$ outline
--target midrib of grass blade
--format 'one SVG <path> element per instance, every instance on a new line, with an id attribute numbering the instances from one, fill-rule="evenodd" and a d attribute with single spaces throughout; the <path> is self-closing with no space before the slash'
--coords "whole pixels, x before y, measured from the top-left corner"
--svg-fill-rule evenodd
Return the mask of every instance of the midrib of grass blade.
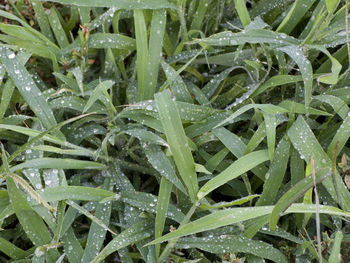
<path id="1" fill-rule="evenodd" d="M 196 202 L 197 199 L 196 196 L 198 189 L 197 174 L 196 176 L 194 161 L 191 151 L 187 142 L 187 138 L 183 128 L 179 114 L 175 102 L 171 98 L 169 90 L 166 90 L 163 92 L 155 95 L 155 101 L 157 106 L 160 119 L 162 123 L 167 140 L 175 162 L 178 169 L 183 182 L 187 189 L 192 202 Z"/>
<path id="2" fill-rule="evenodd" d="M 136 9 L 134 11 L 134 15 L 135 33 L 136 37 L 137 59 L 137 72 L 138 92 L 138 96 L 140 101 L 145 100 L 146 86 L 146 76 L 148 68 L 148 61 L 149 55 L 147 34 L 146 23 L 143 11 L 144 10 Z"/>
<path id="3" fill-rule="evenodd" d="M 34 81 L 24 66 L 15 58 L 15 54 L 7 48 L 3 46 L 0 46 L 0 59 L 7 71 L 9 75 L 14 82 L 17 88 L 32 110 L 42 123 L 43 126 L 49 129 L 57 124 L 55 118 L 51 109 L 44 98 L 42 94 L 36 85 Z M 57 131 L 54 133 L 60 138 L 64 138 L 64 136 L 61 132 Z"/>
<path id="4" fill-rule="evenodd" d="M 148 68 L 146 73 L 144 99 L 152 99 L 154 94 L 156 90 L 158 78 L 158 74 L 160 62 L 162 55 L 162 49 L 166 23 L 166 12 L 163 8 L 159 10 L 154 10 L 153 12 L 151 26 L 149 41 L 148 64 Z"/>

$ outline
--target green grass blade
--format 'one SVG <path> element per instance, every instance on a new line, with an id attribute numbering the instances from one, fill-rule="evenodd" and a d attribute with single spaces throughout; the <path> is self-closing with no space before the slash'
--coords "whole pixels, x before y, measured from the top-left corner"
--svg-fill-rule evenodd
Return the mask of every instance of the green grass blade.
<path id="1" fill-rule="evenodd" d="M 158 239 L 147 244 L 149 245 L 159 243 L 170 240 L 189 235 L 197 233 L 203 232 L 220 227 L 233 224 L 247 220 L 257 218 L 264 215 L 268 215 L 273 211 L 274 206 L 264 206 L 260 207 L 234 208 L 218 211 L 182 226 L 182 227 Z M 315 213 L 316 209 L 316 205 L 294 204 L 286 210 L 284 214 L 295 213 Z M 350 213 L 331 206 L 324 206 L 322 205 L 318 207 L 321 214 L 326 214 L 338 216 L 349 216 Z"/>
<path id="2" fill-rule="evenodd" d="M 267 30 L 263 29 L 251 29 L 246 31 L 238 33 L 233 33 L 228 31 L 215 34 L 207 38 L 199 40 L 194 41 L 194 43 L 202 43 L 215 46 L 235 46 L 242 45 L 246 43 L 257 44 L 263 43 L 267 43 L 274 44 L 282 46 L 289 45 L 297 45 L 301 42 L 292 37 L 282 34 Z"/>
<path id="3" fill-rule="evenodd" d="M 132 51 L 136 49 L 136 43 L 135 39 L 120 34 L 104 33 L 94 33 L 89 36 L 89 40 L 88 44 L 89 48 L 103 49 L 107 48 L 120 49 Z"/>
<path id="4" fill-rule="evenodd" d="M 196 14 L 193 18 L 191 26 L 191 30 L 200 30 L 207 11 L 208 5 L 209 7 L 210 0 L 201 0 L 203 1 L 199 1 L 199 3 L 197 9 L 195 13 Z"/>
<path id="5" fill-rule="evenodd" d="M 127 192 L 122 192 L 121 195 L 120 200 L 130 205 L 151 213 L 157 213 L 158 198 L 155 196 L 148 193 L 138 192 L 129 193 Z M 172 204 L 168 204 L 167 217 L 177 222 L 181 222 L 184 218 L 184 214 L 177 208 Z"/>
<path id="6" fill-rule="evenodd" d="M 15 58 L 17 56 L 11 51 L 4 46 L 0 46 L 0 59 L 17 88 L 32 110 L 42 123 L 44 127 L 49 128 L 56 125 L 56 121 L 54 116 L 49 106 L 45 100 L 42 94 L 38 88 L 35 84 L 33 79 L 23 65 Z M 60 133 L 57 133 L 60 137 L 64 136 Z"/>
<path id="7" fill-rule="evenodd" d="M 26 168 L 40 168 L 63 169 L 96 169 L 101 170 L 106 168 L 106 166 L 102 164 L 95 162 L 78 160 L 74 159 L 68 159 L 48 158 L 38 158 L 36 159 L 32 159 L 12 167 L 10 169 L 11 172 Z"/>
<path id="8" fill-rule="evenodd" d="M 162 123 L 167 140 L 175 162 L 178 169 L 183 182 L 187 189 L 192 202 L 196 202 L 196 195 L 198 190 L 197 175 L 196 175 L 194 162 L 192 154 L 187 142 L 187 138 L 183 128 L 176 104 L 174 102 L 171 98 L 170 93 L 167 89 L 165 92 L 159 93 L 155 95 L 155 99 L 158 110 L 159 116 Z"/>
<path id="9" fill-rule="evenodd" d="M 76 0 L 51 0 L 48 2 L 54 2 L 63 4 L 79 6 L 96 7 L 106 7 L 122 9 L 153 9 L 170 8 L 174 9 L 177 7 L 165 0 L 160 1 L 158 0 L 88 0 L 84 1 Z"/>
<path id="10" fill-rule="evenodd" d="M 252 240 L 245 237 L 232 235 L 221 235 L 223 236 L 204 237 L 200 238 L 196 237 L 183 238 L 178 241 L 175 248 L 196 248 L 215 254 L 225 254 L 228 250 L 231 253 L 246 253 L 254 255 L 277 262 L 283 263 L 287 261 L 286 257 L 280 251 L 269 244 L 261 241 Z"/>
<path id="11" fill-rule="evenodd" d="M 343 234 L 341 231 L 337 231 L 334 239 L 334 243 L 333 244 L 331 253 L 328 260 L 329 263 L 335 263 L 339 262 L 341 255 L 341 243 L 343 239 Z"/>
<path id="12" fill-rule="evenodd" d="M 296 26 L 312 6 L 316 0 L 305 1 L 303 0 L 296 0 L 293 4 L 293 5 L 289 12 L 277 29 L 278 32 L 283 32 L 287 34 L 290 34 Z"/>
<path id="13" fill-rule="evenodd" d="M 30 253 L 19 248 L 7 240 L 1 237 L 0 238 L 0 251 L 12 259 L 16 260 L 17 259 L 23 259 L 28 256 L 30 255 Z"/>
<path id="14" fill-rule="evenodd" d="M 41 32 L 49 39 L 53 42 L 54 42 L 54 37 L 50 27 L 49 21 L 46 14 L 42 4 L 39 0 L 33 0 L 31 1 L 35 14 L 35 16 L 38 22 Z"/>
<path id="15" fill-rule="evenodd" d="M 166 21 L 166 11 L 162 9 L 160 10 L 154 10 L 152 15 L 151 30 L 150 29 L 149 47 L 148 69 L 146 73 L 145 94 L 144 99 L 152 99 L 154 94 L 156 90 L 159 72 L 159 67 L 162 54 L 163 40 L 165 31 Z"/>
<path id="16" fill-rule="evenodd" d="M 69 199 L 68 200 L 92 201 L 101 201 L 105 199 L 110 199 L 111 201 L 114 197 L 116 199 L 119 197 L 113 192 L 101 189 L 88 187 L 78 186 L 59 186 L 57 187 L 52 187 L 44 189 L 40 194 L 47 202 L 52 202 Z"/>
<path id="17" fill-rule="evenodd" d="M 167 215 L 168 211 L 168 207 L 170 199 L 172 187 L 172 183 L 169 181 L 164 177 L 162 177 L 159 189 L 158 200 L 157 205 L 157 209 L 155 221 L 155 238 L 157 238 L 161 237 L 164 229 L 165 222 Z M 159 257 L 160 251 L 160 245 L 156 243 L 156 256 Z"/>
<path id="18" fill-rule="evenodd" d="M 289 157 L 290 146 L 290 142 L 284 139 L 282 139 L 277 147 L 274 159 L 273 159 L 268 172 L 268 175 L 264 184 L 262 195 L 256 204 L 257 206 L 273 204 L 276 198 L 278 191 L 281 186 L 287 168 Z"/>
<path id="19" fill-rule="evenodd" d="M 337 131 L 332 140 L 329 146 L 328 145 L 327 153 L 329 157 L 329 158 L 333 158 L 334 149 L 337 147 L 337 151 L 336 153 L 337 155 L 341 152 L 344 147 L 350 136 L 350 128 L 349 130 L 350 124 L 350 117 L 349 113 L 348 113 L 342 124 Z"/>
<path id="20" fill-rule="evenodd" d="M 223 185 L 229 181 L 233 179 L 250 170 L 260 164 L 268 160 L 269 160 L 268 152 L 264 150 L 256 151 L 242 157 L 237 160 L 226 169 L 218 175 L 209 181 L 203 186 L 201 188 L 198 193 L 198 199 L 201 199 L 215 189 Z"/>
<path id="21" fill-rule="evenodd" d="M 241 23 L 244 28 L 249 24 L 250 24 L 251 20 L 246 6 L 245 0 L 234 0 L 235 8 L 237 12 L 240 19 Z"/>
<path id="22" fill-rule="evenodd" d="M 276 141 L 276 130 L 277 124 L 276 115 L 267 113 L 264 113 L 263 116 L 264 116 L 265 124 L 265 129 L 267 140 L 269 155 L 271 161 L 272 161 L 274 157 L 274 153 Z"/>
<path id="23" fill-rule="evenodd" d="M 105 241 L 106 230 L 95 222 L 93 222 L 90 227 L 86 245 L 84 251 L 83 257 L 81 262 L 87 262 L 85 263 L 91 262 L 98 253 L 103 245 L 104 239 Z M 96 218 L 100 219 L 102 223 L 107 226 L 109 225 L 112 208 L 112 204 L 110 200 L 109 202 L 104 203 L 96 204 L 95 214 L 94 214 Z"/>
<path id="24" fill-rule="evenodd" d="M 151 236 L 152 232 L 153 225 L 150 221 L 146 220 L 141 220 L 129 228 L 123 231 L 109 243 L 105 247 L 90 263 L 96 263 L 100 262 L 104 259 L 109 255 L 116 251 L 125 247 L 131 244 L 142 240 L 147 238 Z"/>
<path id="25" fill-rule="evenodd" d="M 17 187 L 13 179 L 7 176 L 7 187 L 12 206 L 15 212 L 17 217 L 21 224 L 27 236 L 28 236 L 35 246 L 45 245 L 51 242 L 51 236 L 47 228 L 42 219 L 31 207 L 25 198 Z"/>
<path id="26" fill-rule="evenodd" d="M 65 32 L 62 26 L 59 18 L 57 12 L 56 8 L 52 7 L 48 16 L 49 22 L 56 39 L 57 42 L 60 47 L 63 48 L 67 47 L 69 44 L 69 42 Z"/>
<path id="27" fill-rule="evenodd" d="M 134 16 L 135 32 L 136 37 L 137 59 L 137 76 L 138 88 L 139 100 L 141 101 L 145 99 L 146 87 L 146 76 L 148 68 L 148 60 L 149 56 L 148 41 L 147 34 L 146 23 L 144 15 L 144 11 L 137 8 L 134 12 Z"/>
<path id="28" fill-rule="evenodd" d="M 332 165 L 332 161 L 324 151 L 309 127 L 305 120 L 300 116 L 293 124 L 288 131 L 288 135 L 294 147 L 299 153 L 302 159 L 309 162 L 311 157 L 311 155 L 315 162 L 315 167 L 316 171 L 322 168 L 326 168 L 331 169 Z M 323 184 L 334 200 L 338 200 L 345 209 L 350 211 L 350 195 L 347 189 L 339 176 L 336 171 L 335 178 L 337 185 L 339 193 L 337 194 L 332 181 L 330 177 L 323 181 Z M 338 194 L 341 196 L 341 200 L 338 199 Z"/>
<path id="29" fill-rule="evenodd" d="M 193 103 L 193 101 L 189 92 L 183 80 L 176 70 L 171 67 L 170 65 L 163 61 L 162 60 L 161 66 L 162 64 L 163 69 L 170 84 L 171 89 L 177 101 L 184 102 Z"/>
<path id="30" fill-rule="evenodd" d="M 284 194 L 278 201 L 272 211 L 270 218 L 270 227 L 273 232 L 276 227 L 278 221 L 281 214 L 293 203 L 303 196 L 309 189 L 313 187 L 314 182 L 312 176 L 308 176 L 301 180 Z M 331 174 L 329 170 L 324 169 L 317 172 L 316 177 L 316 183 L 320 183 L 325 179 Z"/>
<path id="31" fill-rule="evenodd" d="M 76 237 L 72 228 L 70 227 L 67 232 L 63 235 L 62 240 L 64 243 L 64 247 L 65 253 L 67 257 L 69 262 L 81 262 L 81 259 L 83 255 L 83 249 L 79 241 Z"/>
<path id="32" fill-rule="evenodd" d="M 13 81 L 10 79 L 6 81 L 6 82 L 4 85 L 1 97 L 0 106 L 0 119 L 2 119 L 3 118 L 11 100 L 11 98 L 15 88 Z"/>
<path id="33" fill-rule="evenodd" d="M 297 64 L 300 70 L 304 83 L 304 93 L 305 107 L 308 112 L 309 109 L 310 102 L 311 100 L 312 90 L 313 74 L 312 67 L 310 62 L 305 56 L 303 53 L 302 49 L 296 46 L 290 46 L 281 48 L 278 49 L 289 55 Z"/>
<path id="34" fill-rule="evenodd" d="M 177 177 L 176 172 L 172 164 L 166 156 L 159 146 L 153 145 L 148 145 L 144 150 L 147 158 L 148 160 L 155 169 L 159 172 L 162 177 L 164 177 L 185 194 L 187 193 L 185 188 L 179 178 Z"/>
<path id="35" fill-rule="evenodd" d="M 335 96 L 331 95 L 317 95 L 319 96 L 314 96 L 313 99 L 318 100 L 325 103 L 329 104 L 334 110 L 343 120 L 345 120 L 350 110 L 350 109 L 346 103 L 341 99 Z"/>

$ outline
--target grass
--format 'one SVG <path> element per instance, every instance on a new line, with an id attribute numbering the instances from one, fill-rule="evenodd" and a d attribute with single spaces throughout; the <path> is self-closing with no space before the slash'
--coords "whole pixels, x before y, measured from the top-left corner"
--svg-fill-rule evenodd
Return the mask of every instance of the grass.
<path id="1" fill-rule="evenodd" d="M 340 0 L 281 1 L 277 0 L 125 0 L 45 1 L 7 0 L 0 5 L 0 129 L 1 155 L 0 178 L 0 262 L 151 262 L 346 262 L 350 252 L 349 247 L 350 188 L 349 179 L 350 96 L 348 2 Z"/>

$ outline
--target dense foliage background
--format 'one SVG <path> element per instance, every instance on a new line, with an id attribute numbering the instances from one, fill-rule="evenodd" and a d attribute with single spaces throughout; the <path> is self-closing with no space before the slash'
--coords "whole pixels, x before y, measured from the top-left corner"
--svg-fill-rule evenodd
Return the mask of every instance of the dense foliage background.
<path id="1" fill-rule="evenodd" d="M 45 1 L 9 0 L 0 2 L 0 129 L 1 151 L 0 184 L 0 262 L 7 262 L 207 262 L 349 262 L 350 179 L 349 175 L 350 97 L 348 7 L 346 1 L 332 0 L 62 0 Z"/>

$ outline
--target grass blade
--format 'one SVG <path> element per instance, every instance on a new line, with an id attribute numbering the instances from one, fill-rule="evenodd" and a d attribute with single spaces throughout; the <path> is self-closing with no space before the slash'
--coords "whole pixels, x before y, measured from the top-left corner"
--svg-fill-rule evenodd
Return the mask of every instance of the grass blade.
<path id="1" fill-rule="evenodd" d="M 286 257 L 280 251 L 269 244 L 261 241 L 252 240 L 241 236 L 229 235 L 218 236 L 197 238 L 198 237 L 181 238 L 177 243 L 176 248 L 197 248 L 211 253 L 218 254 L 225 254 L 228 250 L 231 253 L 246 253 L 258 256 L 262 258 L 268 259 L 274 262 L 278 262 L 282 263 L 287 261 Z"/>
<path id="2" fill-rule="evenodd" d="M 168 234 L 147 244 L 149 245 L 159 243 L 181 237 L 197 233 L 202 232 L 224 226 L 233 224 L 247 220 L 270 214 L 275 206 L 263 206 L 261 207 L 234 208 L 218 211 L 182 226 L 182 227 Z M 316 209 L 315 205 L 294 204 L 286 210 L 284 214 L 295 213 L 314 213 Z M 349 216 L 350 213 L 331 206 L 320 206 L 320 213 L 338 216 Z"/>
<path id="3" fill-rule="evenodd" d="M 268 176 L 264 184 L 263 192 L 260 198 L 256 204 L 257 206 L 273 204 L 277 195 L 279 188 L 280 188 L 286 171 L 289 158 L 290 144 L 288 140 L 282 139 L 277 147 L 275 156 L 271 164 L 268 172 Z"/>
<path id="4" fill-rule="evenodd" d="M 149 51 L 148 46 L 148 41 L 147 34 L 146 23 L 144 15 L 143 10 L 137 9 L 134 12 L 135 34 L 136 36 L 137 58 L 137 74 L 138 88 L 139 100 L 141 101 L 145 100 L 146 86 L 146 76 L 148 68 Z"/>
<path id="5" fill-rule="evenodd" d="M 196 202 L 196 195 L 198 190 L 197 175 L 196 175 L 194 162 L 192 154 L 187 142 L 187 140 L 176 105 L 171 98 L 170 93 L 167 89 L 165 92 L 159 93 L 155 95 L 155 99 L 158 110 L 159 116 L 162 123 L 167 140 L 175 162 L 178 169 L 183 182 L 187 189 L 192 202 Z"/>
<path id="6" fill-rule="evenodd" d="M 131 244 L 142 240 L 150 237 L 153 231 L 152 230 L 153 225 L 150 221 L 146 220 L 142 220 L 122 232 L 109 243 L 105 247 L 90 263 L 96 263 L 100 262 L 104 259 L 109 255 L 116 251 L 125 247 Z"/>
<path id="7" fill-rule="evenodd" d="M 233 179 L 250 170 L 260 164 L 270 159 L 266 150 L 262 150 L 260 151 L 252 152 L 238 159 L 225 170 L 221 173 L 209 181 L 203 186 L 201 188 L 198 193 L 198 199 L 201 199 L 215 189 L 223 185 L 229 181 Z"/>
<path id="8" fill-rule="evenodd" d="M 270 227 L 272 231 L 275 231 L 276 226 L 280 216 L 290 205 L 296 201 L 304 195 L 307 191 L 313 187 L 313 180 L 312 176 L 308 176 L 303 179 L 296 184 L 283 195 L 278 201 L 272 211 L 270 218 Z M 316 175 L 316 183 L 320 183 L 325 179 L 331 174 L 329 170 L 321 169 L 323 170 L 318 171 Z"/>
<path id="9" fill-rule="evenodd" d="M 170 199 L 172 187 L 172 183 L 168 181 L 165 177 L 162 177 L 159 190 L 157 206 L 157 209 L 155 221 L 155 238 L 157 238 L 161 237 L 164 229 L 165 222 L 167 215 L 168 211 L 168 207 Z M 159 257 L 160 251 L 160 245 L 156 243 L 156 256 Z"/>
<path id="10" fill-rule="evenodd" d="M 4 46 L 0 46 L 0 59 L 7 71 L 10 76 L 23 97 L 36 115 L 42 123 L 43 126 L 49 129 L 57 124 L 53 114 L 49 106 L 45 100 L 42 94 L 38 88 L 34 83 L 34 81 L 28 72 L 25 68 L 15 57 L 16 57 L 15 53 L 14 53 Z M 60 133 L 56 132 L 62 139 L 63 135 Z"/>
<path id="11" fill-rule="evenodd" d="M 68 159 L 48 158 L 40 158 L 36 159 L 32 159 L 12 167 L 10 169 L 11 172 L 26 168 L 40 168 L 63 169 L 96 169 L 101 170 L 106 168 L 106 166 L 102 164 L 95 162 L 78 160 L 74 159 Z"/>

